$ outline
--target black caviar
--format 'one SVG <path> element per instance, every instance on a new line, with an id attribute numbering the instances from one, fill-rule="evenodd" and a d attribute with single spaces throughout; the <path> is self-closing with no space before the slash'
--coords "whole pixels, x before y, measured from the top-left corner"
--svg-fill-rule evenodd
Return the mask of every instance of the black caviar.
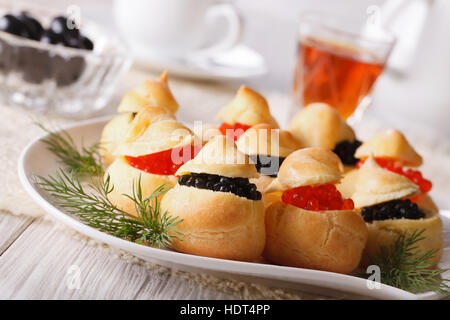
<path id="1" fill-rule="evenodd" d="M 353 142 L 347 141 L 343 141 L 337 144 L 333 150 L 334 153 L 338 155 L 344 165 L 356 165 L 356 164 L 359 160 L 356 158 L 354 156 L 356 150 L 362 143 L 361 141 L 357 140 Z"/>
<path id="2" fill-rule="evenodd" d="M 420 219 L 425 217 L 425 214 L 418 208 L 417 204 L 412 202 L 408 199 L 404 200 L 394 200 L 368 207 L 364 207 L 361 212 L 363 219 L 367 222 L 371 222 L 375 220 L 400 219 L 402 218 L 411 219 Z"/>
<path id="3" fill-rule="evenodd" d="M 265 155 L 249 155 L 248 157 L 253 161 L 257 170 L 260 174 L 266 175 L 272 177 L 277 177 L 278 172 L 279 168 L 284 160 L 286 159 L 282 157 L 271 156 Z"/>
<path id="4" fill-rule="evenodd" d="M 230 192 L 238 196 L 246 198 L 250 200 L 261 200 L 262 196 L 260 192 L 256 190 L 256 185 L 249 182 L 248 178 L 234 178 L 211 174 L 201 173 L 190 173 L 192 174 L 183 175 L 179 178 L 178 183 L 185 186 L 194 187 L 201 189 L 206 189 L 221 192 Z"/>

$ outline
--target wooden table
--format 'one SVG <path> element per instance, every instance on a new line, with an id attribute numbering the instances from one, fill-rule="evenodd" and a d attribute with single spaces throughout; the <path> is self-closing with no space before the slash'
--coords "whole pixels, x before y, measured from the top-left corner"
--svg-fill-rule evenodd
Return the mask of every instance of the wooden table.
<path id="1" fill-rule="evenodd" d="M 0 213 L 0 299 L 233 299 L 242 298 L 238 295 L 209 289 L 194 280 L 189 281 L 169 272 L 149 272 L 144 266 L 117 258 L 112 254 L 100 247 L 91 245 L 85 241 L 81 241 L 51 223 L 40 218 L 36 219 L 4 213 Z M 79 288 L 73 285 L 73 278 L 79 273 Z"/>

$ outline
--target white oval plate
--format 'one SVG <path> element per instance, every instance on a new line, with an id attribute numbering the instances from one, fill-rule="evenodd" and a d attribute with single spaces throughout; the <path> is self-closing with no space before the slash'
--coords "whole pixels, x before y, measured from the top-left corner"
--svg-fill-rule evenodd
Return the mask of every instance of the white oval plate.
<path id="1" fill-rule="evenodd" d="M 366 280 L 353 276 L 321 271 L 257 263 L 251 263 L 210 258 L 180 253 L 173 251 L 153 248 L 128 241 L 106 234 L 84 224 L 74 217 L 54 206 L 51 198 L 33 184 L 33 176 L 38 175 L 45 176 L 53 173 L 60 166 L 41 140 L 48 135 L 43 135 L 28 145 L 22 153 L 18 166 L 20 180 L 26 190 L 39 205 L 56 219 L 79 232 L 99 241 L 124 250 L 144 260 L 179 269 L 201 273 L 210 273 L 225 278 L 232 278 L 261 283 L 276 287 L 283 287 L 334 296 L 346 293 L 346 297 L 361 297 L 383 299 L 436 299 L 441 298 L 438 294 L 431 292 L 416 295 L 384 284 L 378 289 L 369 289 Z M 101 131 L 107 120 L 101 118 L 82 122 L 75 126 L 66 129 L 77 144 L 82 142 L 86 145 L 99 141 Z M 441 211 L 445 229 L 444 236 L 445 248 L 441 266 L 446 268 L 450 267 L 450 211 Z M 446 278 L 450 277 L 447 273 Z"/>

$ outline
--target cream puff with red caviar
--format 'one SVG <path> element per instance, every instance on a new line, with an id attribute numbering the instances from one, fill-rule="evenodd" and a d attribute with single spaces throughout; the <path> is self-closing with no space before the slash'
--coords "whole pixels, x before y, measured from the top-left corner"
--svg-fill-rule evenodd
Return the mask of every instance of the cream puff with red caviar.
<path id="1" fill-rule="evenodd" d="M 278 124 L 271 114 L 267 100 L 259 93 L 245 86 L 241 86 L 238 90 L 235 96 L 231 102 L 220 110 L 216 117 L 216 119 L 222 122 L 220 126 L 216 128 L 220 134 L 229 136 L 236 141 L 242 133 L 243 133 L 251 127 L 255 125 L 264 123 L 268 124 L 273 128 L 279 128 Z M 203 132 L 202 134 L 203 138 L 205 135 Z"/>
<path id="2" fill-rule="evenodd" d="M 168 112 L 174 115 L 178 109 L 178 104 L 172 94 L 168 85 L 167 71 L 164 71 L 157 81 L 147 81 L 143 83 L 136 88 L 127 93 L 123 98 L 118 108 L 119 115 L 106 124 L 103 130 L 100 142 L 102 159 L 104 165 L 108 166 L 114 161 L 114 149 L 124 140 L 128 130 L 136 114 L 146 108 L 153 106 L 157 106 L 166 108 Z"/>
<path id="3" fill-rule="evenodd" d="M 433 263 L 439 262 L 442 254 L 442 224 L 437 207 L 428 203 L 415 203 L 409 200 L 420 192 L 420 187 L 406 177 L 381 167 L 373 157 L 369 157 L 356 173 L 356 188 L 352 198 L 358 211 L 366 222 L 369 231 L 369 235 L 364 254 L 364 261 L 369 262 L 374 257 L 378 255 L 382 246 L 388 249 L 395 242 L 399 235 L 405 233 L 410 234 L 416 231 L 424 230 L 422 235 L 423 239 L 417 243 L 417 249 L 419 253 L 424 253 L 429 250 L 433 249 L 437 250 L 435 257 L 428 262 Z"/>
<path id="4" fill-rule="evenodd" d="M 266 246 L 263 254 L 267 259 L 275 263 L 288 266 L 306 268 L 348 274 L 358 267 L 367 239 L 368 233 L 367 228 L 361 216 L 353 210 L 354 206 L 352 200 L 343 198 L 334 186 L 343 176 L 343 165 L 339 158 L 330 150 L 315 147 L 302 149 L 291 153 L 285 160 L 281 166 L 277 177 L 269 187 L 266 192 L 281 192 L 281 201 L 271 204 L 266 210 Z"/>
<path id="5" fill-rule="evenodd" d="M 124 194 L 131 195 L 140 179 L 143 196 L 148 197 L 159 187 L 164 184 L 168 187 L 174 186 L 177 181 L 175 173 L 182 164 L 193 158 L 200 147 L 194 146 L 194 137 L 191 131 L 171 116 L 153 113 L 147 114 L 145 109 L 137 114 L 130 127 L 125 141 L 118 146 L 115 151 L 116 158 L 106 171 L 105 178 L 109 177 L 110 181 L 114 188 L 107 198 L 121 209 L 131 214 L 135 214 L 134 203 Z"/>
<path id="6" fill-rule="evenodd" d="M 265 245 L 264 207 L 261 198 L 261 194 L 249 180 L 259 175 L 254 165 L 248 157 L 237 149 L 232 139 L 225 136 L 217 136 L 208 142 L 193 160 L 189 161 L 179 168 L 175 175 L 180 176 L 178 182 L 164 197 L 161 202 L 161 209 L 183 220 L 173 228 L 178 232 L 173 245 L 175 250 L 185 253 L 209 257 L 245 261 L 255 261 L 260 257 Z"/>
<path id="7" fill-rule="evenodd" d="M 297 113 L 290 123 L 288 129 L 297 140 L 305 147 L 320 147 L 331 150 L 339 156 L 347 171 L 354 167 L 358 160 L 354 156 L 355 151 L 362 143 L 357 140 L 353 129 L 349 126 L 336 109 L 324 103 L 312 103 L 307 106 Z"/>
<path id="8" fill-rule="evenodd" d="M 251 180 L 262 193 L 278 174 L 278 171 L 285 158 L 291 153 L 301 148 L 301 146 L 291 134 L 287 131 L 278 129 L 274 129 L 268 124 L 259 124 L 253 126 L 240 136 L 236 143 L 238 149 L 249 157 L 255 164 L 257 170 L 260 174 L 259 178 Z M 263 193 L 263 200 L 266 207 L 278 198 L 275 194 L 269 194 Z"/>
<path id="9" fill-rule="evenodd" d="M 376 161 L 381 167 L 406 177 L 419 186 L 420 192 L 412 201 L 432 202 L 431 198 L 429 198 L 428 193 L 432 187 L 432 183 L 423 177 L 420 171 L 414 168 L 422 164 L 422 158 L 414 149 L 403 134 L 399 131 L 395 129 L 388 129 L 378 133 L 372 138 L 361 145 L 355 152 L 355 157 L 360 160 L 355 167 L 357 168 L 361 167 L 368 157 L 373 156 Z M 351 197 L 356 187 L 356 171 L 352 171 L 346 176 L 338 187 L 341 192 L 345 195 Z"/>

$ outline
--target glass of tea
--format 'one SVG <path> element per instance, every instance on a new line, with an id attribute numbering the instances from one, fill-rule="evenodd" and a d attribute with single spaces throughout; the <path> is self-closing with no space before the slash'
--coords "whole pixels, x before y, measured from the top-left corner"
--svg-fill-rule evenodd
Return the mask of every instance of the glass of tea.
<path id="1" fill-rule="evenodd" d="M 351 123 L 357 122 L 370 104 L 373 86 L 383 69 L 395 42 L 395 38 L 388 31 L 376 26 L 368 24 L 366 17 L 361 20 L 322 13 L 305 13 L 300 18 L 298 33 L 298 49 L 293 89 L 293 94 L 296 107 L 302 107 L 314 102 L 324 102 L 337 109 L 341 115 Z"/>

